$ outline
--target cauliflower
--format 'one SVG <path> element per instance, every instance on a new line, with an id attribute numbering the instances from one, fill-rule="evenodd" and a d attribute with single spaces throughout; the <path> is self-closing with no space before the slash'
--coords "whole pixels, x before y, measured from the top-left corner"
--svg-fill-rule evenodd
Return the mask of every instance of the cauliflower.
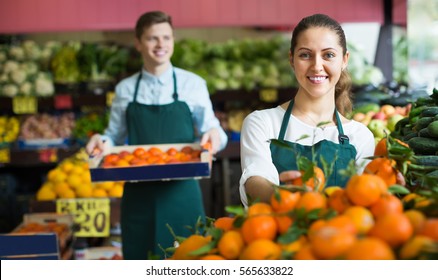
<path id="1" fill-rule="evenodd" d="M 25 59 L 25 54 L 24 49 L 20 46 L 11 46 L 9 50 L 9 55 L 12 59 L 16 60 L 21 61 Z"/>
<path id="2" fill-rule="evenodd" d="M 0 62 L 5 62 L 7 59 L 7 53 L 3 50 L 2 50 L 0 46 Z"/>
<path id="3" fill-rule="evenodd" d="M 4 64 L 3 69 L 3 73 L 8 74 L 13 71 L 19 69 L 19 63 L 15 61 L 11 60 L 7 60 Z"/>
<path id="4" fill-rule="evenodd" d="M 22 46 L 27 60 L 36 61 L 40 59 L 41 55 L 41 50 L 39 46 L 34 41 L 30 40 L 27 40 L 22 43 Z"/>
<path id="5" fill-rule="evenodd" d="M 32 82 L 26 81 L 19 87 L 19 94 L 25 95 L 27 96 L 32 95 L 33 91 L 34 91 Z"/>
<path id="6" fill-rule="evenodd" d="M 37 77 L 35 81 L 35 91 L 37 96 L 50 96 L 54 94 L 54 86 L 53 81 L 48 74 L 44 73 L 40 73 Z"/>
<path id="7" fill-rule="evenodd" d="M 29 61 L 21 64 L 21 69 L 22 69 L 26 72 L 28 76 L 32 76 L 37 74 L 39 72 L 38 65 L 34 62 Z"/>
<path id="8" fill-rule="evenodd" d="M 27 76 L 26 72 L 24 70 L 20 69 L 15 69 L 17 70 L 13 70 L 10 74 L 10 77 L 11 81 L 18 85 L 20 85 L 26 80 Z"/>
<path id="9" fill-rule="evenodd" d="M 6 96 L 7 97 L 11 97 L 11 98 L 16 96 L 18 92 L 18 87 L 16 85 L 12 84 L 7 84 L 2 87 L 2 95 Z"/>

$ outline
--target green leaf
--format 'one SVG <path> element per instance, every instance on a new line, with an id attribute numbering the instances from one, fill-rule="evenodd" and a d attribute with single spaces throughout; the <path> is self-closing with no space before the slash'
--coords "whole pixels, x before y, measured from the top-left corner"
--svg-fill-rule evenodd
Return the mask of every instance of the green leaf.
<path id="1" fill-rule="evenodd" d="M 409 194 L 410 192 L 407 188 L 401 185 L 396 184 L 391 186 L 388 189 L 389 192 L 393 194 Z"/>
<path id="2" fill-rule="evenodd" d="M 236 205 L 234 206 L 226 206 L 225 209 L 227 213 L 233 214 L 237 216 L 244 216 L 245 214 L 245 210 L 243 206 L 241 205 Z"/>

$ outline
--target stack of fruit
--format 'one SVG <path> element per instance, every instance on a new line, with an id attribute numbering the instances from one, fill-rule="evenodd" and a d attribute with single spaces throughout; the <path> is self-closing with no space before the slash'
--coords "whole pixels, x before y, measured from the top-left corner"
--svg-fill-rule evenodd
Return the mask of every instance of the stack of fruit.
<path id="1" fill-rule="evenodd" d="M 88 163 L 88 156 L 83 149 L 73 156 L 64 160 L 56 167 L 48 172 L 47 179 L 39 189 L 36 195 L 36 199 L 40 201 L 45 200 L 52 200 L 60 198 L 66 198 L 117 197 L 122 197 L 124 182 L 106 182 L 92 183 Z"/>
<path id="2" fill-rule="evenodd" d="M 438 192 L 426 185 L 422 187 L 429 192 L 416 192 L 408 183 L 405 187 L 400 184 L 399 173 L 405 174 L 406 170 L 399 170 L 399 167 L 409 163 L 412 154 L 406 143 L 391 138 L 382 140 L 376 148 L 375 155 L 367 165 L 363 174 L 356 174 L 354 168 L 345 171 L 350 177 L 345 189 L 334 186 L 325 187 L 325 176 L 327 172 L 312 164 L 303 169 L 302 181 L 292 181 L 289 185 L 276 187 L 269 203 L 253 202 L 245 209 L 241 207 L 226 207 L 231 217 L 221 217 L 207 224 L 201 231 L 184 239 L 177 239 L 181 244 L 177 247 L 168 249 L 171 259 L 358 259 L 436 259 L 438 255 L 438 212 L 430 209 L 438 209 Z"/>

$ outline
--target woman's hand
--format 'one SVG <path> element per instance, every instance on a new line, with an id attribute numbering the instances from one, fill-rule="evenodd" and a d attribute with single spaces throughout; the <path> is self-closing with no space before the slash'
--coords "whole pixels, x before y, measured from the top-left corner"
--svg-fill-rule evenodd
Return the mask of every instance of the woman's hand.
<path id="1" fill-rule="evenodd" d="M 102 141 L 101 136 L 98 134 L 96 134 L 92 136 L 86 146 L 86 152 L 91 156 L 97 156 L 102 154 L 104 150 L 105 146 L 104 145 L 104 141 Z"/>
<path id="2" fill-rule="evenodd" d="M 288 171 L 284 171 L 279 174 L 279 178 L 281 182 L 283 182 L 287 184 L 291 182 L 295 179 L 301 177 L 301 175 L 300 171 L 294 170 L 290 170 Z"/>

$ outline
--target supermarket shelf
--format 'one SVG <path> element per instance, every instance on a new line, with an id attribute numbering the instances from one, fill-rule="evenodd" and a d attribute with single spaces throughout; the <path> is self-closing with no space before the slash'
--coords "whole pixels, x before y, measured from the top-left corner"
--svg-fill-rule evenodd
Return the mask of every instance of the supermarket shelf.
<path id="1" fill-rule="evenodd" d="M 79 145 L 74 147 L 64 148 L 44 148 L 32 150 L 16 149 L 10 149 L 10 158 L 9 162 L 5 163 L 0 163 L 0 167 L 7 166 L 19 167 L 32 166 L 51 165 L 71 156 L 78 152 L 80 149 Z"/>

